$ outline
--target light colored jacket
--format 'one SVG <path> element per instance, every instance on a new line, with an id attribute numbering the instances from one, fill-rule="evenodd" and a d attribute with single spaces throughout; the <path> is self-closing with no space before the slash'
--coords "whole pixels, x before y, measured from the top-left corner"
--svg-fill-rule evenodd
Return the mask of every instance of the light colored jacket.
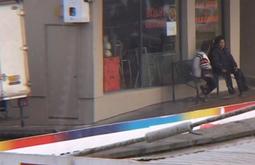
<path id="1" fill-rule="evenodd" d="M 206 71 L 210 70 L 211 72 L 212 68 L 212 67 L 209 59 L 205 53 L 200 51 L 199 52 L 198 51 L 193 59 L 192 69 L 192 73 L 194 77 L 200 78 L 202 77 L 203 71 Z"/>

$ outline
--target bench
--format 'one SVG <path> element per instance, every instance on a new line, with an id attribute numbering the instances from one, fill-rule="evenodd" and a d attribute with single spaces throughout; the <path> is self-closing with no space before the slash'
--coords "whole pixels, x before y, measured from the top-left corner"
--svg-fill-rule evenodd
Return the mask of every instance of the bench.
<path id="1" fill-rule="evenodd" d="M 215 80 L 216 78 L 216 83 L 217 87 L 216 88 L 216 93 L 218 97 L 219 95 L 219 91 L 220 93 L 219 88 L 219 84 L 220 80 L 224 80 L 225 81 L 224 77 L 221 75 L 214 74 Z M 235 79 L 234 75 L 231 74 L 231 79 Z"/>
<path id="2" fill-rule="evenodd" d="M 198 102 L 200 100 L 199 87 L 203 80 L 199 78 L 194 77 L 192 74 L 192 64 L 193 60 L 191 59 L 189 60 L 185 60 L 174 62 L 172 64 L 172 100 L 174 101 L 176 100 L 175 91 L 176 84 L 184 84 L 194 89 L 196 93 L 196 102 Z"/>

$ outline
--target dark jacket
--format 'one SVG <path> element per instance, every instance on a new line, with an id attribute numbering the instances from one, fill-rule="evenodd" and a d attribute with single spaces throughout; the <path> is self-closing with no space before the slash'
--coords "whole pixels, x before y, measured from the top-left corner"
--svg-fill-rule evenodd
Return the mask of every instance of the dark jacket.
<path id="1" fill-rule="evenodd" d="M 210 59 L 212 64 L 213 70 L 217 73 L 221 73 L 223 69 L 227 70 L 228 72 L 232 72 L 236 67 L 237 69 L 237 65 L 233 57 L 230 52 L 227 48 L 221 49 L 217 47 L 216 47 L 212 50 Z"/>

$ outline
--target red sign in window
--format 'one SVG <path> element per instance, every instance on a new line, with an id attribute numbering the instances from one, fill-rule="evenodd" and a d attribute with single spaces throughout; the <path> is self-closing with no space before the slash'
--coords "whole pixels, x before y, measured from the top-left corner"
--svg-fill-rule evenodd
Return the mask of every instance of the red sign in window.
<path id="1" fill-rule="evenodd" d="M 110 57 L 104 58 L 104 92 L 106 92 L 118 90 L 120 89 L 120 59 L 117 55 L 116 57 Z"/>

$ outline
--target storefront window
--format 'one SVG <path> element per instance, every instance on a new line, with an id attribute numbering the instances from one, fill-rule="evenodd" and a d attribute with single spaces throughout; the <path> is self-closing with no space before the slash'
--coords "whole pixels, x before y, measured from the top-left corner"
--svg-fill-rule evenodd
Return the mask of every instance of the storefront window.
<path id="1" fill-rule="evenodd" d="M 104 0 L 104 80 L 104 92 L 124 89 L 152 87 L 166 85 L 170 84 L 171 76 L 171 60 L 176 54 L 177 46 L 176 46 L 178 30 L 177 25 L 177 17 L 176 4 L 175 0 Z"/>
<path id="2" fill-rule="evenodd" d="M 196 0 L 195 8 L 196 8 L 195 14 L 196 16 L 196 45 L 197 49 L 200 47 L 201 43 L 205 40 L 211 40 L 215 38 L 215 36 L 222 34 L 222 9 L 221 4 L 222 4 L 221 0 Z"/>

